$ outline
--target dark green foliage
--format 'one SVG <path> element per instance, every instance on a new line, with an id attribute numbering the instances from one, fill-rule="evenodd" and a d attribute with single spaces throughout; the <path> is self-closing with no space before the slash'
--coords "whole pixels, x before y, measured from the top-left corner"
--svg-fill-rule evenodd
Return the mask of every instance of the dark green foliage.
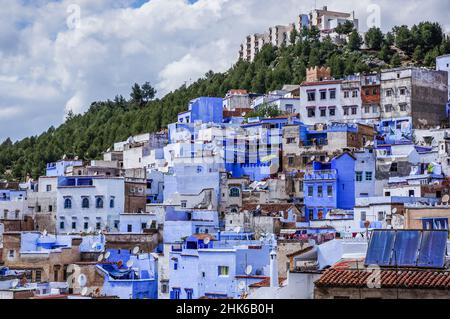
<path id="1" fill-rule="evenodd" d="M 363 52 L 359 50 L 362 40 L 349 24 L 340 27 L 340 33 L 349 35 L 349 44 L 339 46 L 331 42 L 329 38 L 319 41 L 320 33 L 317 28 L 308 29 L 304 28 L 292 36 L 292 45 L 276 48 L 269 45 L 264 46 L 253 62 L 239 61 L 225 73 L 209 72 L 189 86 L 184 85 L 160 99 L 155 99 L 156 91 L 149 83 L 132 85 L 130 101 L 119 95 L 112 100 L 92 103 L 88 111 L 84 115 L 67 114 L 65 123 L 56 128 L 51 127 L 44 133 L 13 142 L 8 138 L 0 144 L 0 178 L 11 179 L 24 179 L 28 174 L 35 178 L 44 173 L 47 162 L 57 161 L 65 154 L 69 157 L 77 156 L 86 160 L 99 158 L 103 152 L 112 146 L 114 142 L 125 140 L 132 135 L 160 130 L 176 120 L 177 114 L 186 110 L 189 100 L 201 96 L 224 96 L 228 90 L 240 88 L 259 93 L 280 89 L 285 84 L 298 84 L 305 80 L 307 67 L 324 65 L 331 67 L 333 77 L 339 78 L 357 72 L 365 72 L 379 70 L 376 65 L 367 65 L 368 58 L 379 58 L 392 66 L 397 66 L 402 63 L 401 57 L 391 45 L 395 45 L 405 53 L 407 58 L 417 58 L 416 64 L 421 65 L 433 66 L 436 55 L 450 53 L 450 40 L 442 34 L 440 25 L 426 22 L 410 29 L 406 27 L 397 27 L 390 33 L 386 34 L 379 51 L 379 33 L 369 40 L 373 51 Z M 269 108 L 263 108 L 261 112 L 266 112 L 261 116 L 274 116 L 278 115 Z"/>
<path id="2" fill-rule="evenodd" d="M 282 113 L 275 105 L 267 104 L 263 104 L 256 110 L 254 110 L 246 114 L 246 118 L 258 117 L 263 118 L 271 118 L 276 117 L 282 115 Z"/>
<path id="3" fill-rule="evenodd" d="M 369 29 L 365 35 L 365 43 L 368 48 L 372 50 L 381 50 L 382 44 L 383 46 L 384 36 L 382 32 L 379 28 L 373 27 Z"/>

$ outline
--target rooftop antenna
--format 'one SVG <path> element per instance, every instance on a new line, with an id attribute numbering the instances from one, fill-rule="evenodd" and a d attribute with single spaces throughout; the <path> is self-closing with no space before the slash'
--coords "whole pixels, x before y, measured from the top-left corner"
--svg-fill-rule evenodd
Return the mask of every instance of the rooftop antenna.
<path id="1" fill-rule="evenodd" d="M 126 263 L 127 268 L 131 269 L 131 267 L 132 267 L 134 263 L 133 260 L 128 260 Z"/>
<path id="2" fill-rule="evenodd" d="M 446 194 L 446 196 L 445 194 L 442 198 L 442 203 L 446 203 L 444 204 L 448 205 L 448 203 L 450 200 L 450 196 Z"/>
<path id="3" fill-rule="evenodd" d="M 138 254 L 140 249 L 139 246 L 135 246 L 137 247 L 134 247 L 132 252 L 133 252 L 134 255 L 137 255 Z"/>
<path id="4" fill-rule="evenodd" d="M 104 255 L 104 259 L 106 260 L 110 257 L 110 253 L 108 250 Z"/>
<path id="5" fill-rule="evenodd" d="M 82 274 L 80 274 L 77 281 L 78 281 L 78 283 L 81 287 L 85 287 L 87 282 L 87 278 L 86 275 Z"/>
<path id="6" fill-rule="evenodd" d="M 206 237 L 203 241 L 205 245 L 208 245 L 210 242 L 210 238 L 208 237 Z"/>

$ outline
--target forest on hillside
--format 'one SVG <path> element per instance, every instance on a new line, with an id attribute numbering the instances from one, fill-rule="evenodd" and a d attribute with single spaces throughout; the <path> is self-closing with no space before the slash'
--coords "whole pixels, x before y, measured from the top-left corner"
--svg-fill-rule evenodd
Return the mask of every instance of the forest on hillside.
<path id="1" fill-rule="evenodd" d="M 240 60 L 229 70 L 223 73 L 208 72 L 194 83 L 188 86 L 184 85 L 160 99 L 155 99 L 156 90 L 147 82 L 142 85 L 134 84 L 131 89 L 130 97 L 117 96 L 111 100 L 93 102 L 86 113 L 77 115 L 70 112 L 63 124 L 56 128 L 52 126 L 45 132 L 13 143 L 9 137 L 0 143 L 0 179 L 13 180 L 23 180 L 28 176 L 35 178 L 45 173 L 46 163 L 59 160 L 64 155 L 88 160 L 98 158 L 115 142 L 125 140 L 130 136 L 146 132 L 155 132 L 165 128 L 170 123 L 175 121 L 177 114 L 187 109 L 188 101 L 199 96 L 214 96 L 223 97 L 228 90 L 239 88 L 258 93 L 279 89 L 285 84 L 298 84 L 304 81 L 307 67 L 326 65 L 330 67 L 335 78 L 356 73 L 377 71 L 381 69 L 406 65 L 434 67 L 436 56 L 450 53 L 450 40 L 438 23 L 424 22 L 412 27 L 400 26 L 385 34 L 379 28 L 371 28 L 363 39 L 350 23 L 339 26 L 337 32 L 348 37 L 348 41 L 335 45 L 330 38 L 319 41 L 319 31 L 314 28 L 292 32 L 288 45 L 277 49 L 269 44 L 263 47 L 252 63 Z"/>

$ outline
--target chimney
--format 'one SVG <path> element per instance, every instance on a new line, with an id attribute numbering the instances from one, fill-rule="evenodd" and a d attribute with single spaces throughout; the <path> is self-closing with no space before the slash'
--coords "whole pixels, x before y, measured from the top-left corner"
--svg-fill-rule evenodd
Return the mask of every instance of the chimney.
<path id="1" fill-rule="evenodd" d="M 323 11 L 327 11 L 327 6 L 323 6 Z"/>
<path id="2" fill-rule="evenodd" d="M 272 249 L 270 253 L 270 287 L 274 287 L 277 288 L 279 287 L 278 274 L 278 265 L 277 258 L 276 247 L 272 247 Z"/>

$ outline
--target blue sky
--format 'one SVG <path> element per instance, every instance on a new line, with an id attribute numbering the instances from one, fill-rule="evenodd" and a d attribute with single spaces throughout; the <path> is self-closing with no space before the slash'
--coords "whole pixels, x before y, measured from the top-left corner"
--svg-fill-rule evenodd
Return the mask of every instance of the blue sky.
<path id="1" fill-rule="evenodd" d="M 307 12 L 314 7 L 314 0 L 98 0 L 20 0 L 0 0 L 0 97 L 0 142 L 7 137 L 17 139 L 41 133 L 51 125 L 57 126 L 62 123 L 66 113 L 71 110 L 77 113 L 83 113 L 93 101 L 111 98 L 118 94 L 128 97 L 132 83 L 150 81 L 162 95 L 178 87 L 185 82 L 193 81 L 210 70 L 225 71 L 236 62 L 239 46 L 247 34 L 265 31 L 269 26 L 294 22 L 298 14 Z M 426 2 L 417 0 L 333 0 L 325 1 L 317 0 L 317 6 L 327 5 L 330 10 L 355 11 L 363 30 L 368 14 L 367 10 L 371 4 L 378 4 L 381 11 L 381 25 L 385 31 L 396 25 L 417 23 L 424 20 L 439 21 L 446 30 L 450 30 L 448 16 L 450 5 L 449 0 L 430 0 Z"/>

